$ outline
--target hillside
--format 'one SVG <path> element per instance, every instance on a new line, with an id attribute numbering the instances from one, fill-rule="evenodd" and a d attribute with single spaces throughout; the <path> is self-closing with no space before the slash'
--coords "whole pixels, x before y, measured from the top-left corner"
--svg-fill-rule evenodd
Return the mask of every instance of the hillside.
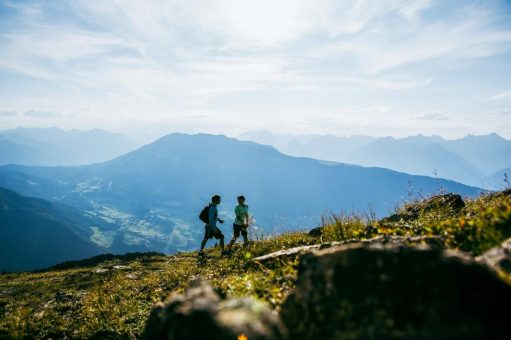
<path id="1" fill-rule="evenodd" d="M 0 271 L 15 271 L 28 270 L 46 267 L 62 261 L 80 259 L 92 256 L 106 251 L 104 249 L 89 240 L 92 235 L 90 228 L 96 225 L 100 225 L 105 228 L 109 227 L 106 223 L 85 216 L 73 208 L 54 204 L 40 199 L 26 197 L 0 187 Z"/>
<path id="2" fill-rule="evenodd" d="M 8 166 L 0 167 L 0 185 L 21 193 L 69 205 L 117 225 L 116 231 L 97 230 L 98 236 L 108 245 L 117 245 L 124 251 L 152 251 L 171 253 L 195 248 L 202 238 L 203 226 L 198 220 L 197 215 L 201 208 L 209 202 L 211 195 L 218 193 L 224 197 L 219 213 L 226 219 L 226 227 L 232 222 L 232 210 L 236 204 L 234 199 L 241 194 L 246 195 L 253 215 L 256 219 L 254 230 L 266 234 L 312 227 L 318 223 L 325 212 L 342 210 L 373 213 L 382 217 L 404 200 L 408 194 L 417 193 L 427 195 L 444 190 L 458 192 L 463 195 L 473 197 L 479 195 L 479 189 L 443 179 L 409 175 L 379 168 L 368 168 L 287 156 L 270 147 L 220 136 L 201 134 L 195 135 L 171 134 L 127 154 L 107 162 L 79 167 L 38 167 Z"/>
<path id="3" fill-rule="evenodd" d="M 410 202 L 401 207 L 396 213 L 384 219 L 369 221 L 363 218 L 348 215 L 334 216 L 313 236 L 303 232 L 288 233 L 275 237 L 256 240 L 246 248 L 238 246 L 231 257 L 220 257 L 219 248 L 208 248 L 205 260 L 198 259 L 196 251 L 167 256 L 152 254 L 141 254 L 104 261 L 99 257 L 96 262 L 70 263 L 57 269 L 34 273 L 4 274 L 0 276 L 0 336 L 19 338 L 106 337 L 141 336 L 153 304 L 164 299 L 170 294 L 182 293 L 192 280 L 199 277 L 209 280 L 215 289 L 227 297 L 252 297 L 278 312 L 284 309 L 289 317 L 291 303 L 297 294 L 290 294 L 296 286 L 296 280 L 305 263 L 300 253 L 296 252 L 269 262 L 253 261 L 256 257 L 298 246 L 321 244 L 325 247 L 339 241 L 368 240 L 365 242 L 381 242 L 386 238 L 406 236 L 409 244 L 434 241 L 437 247 L 464 251 L 466 258 L 447 272 L 437 271 L 437 277 L 415 281 L 413 295 L 419 297 L 438 281 L 458 285 L 456 289 L 470 295 L 473 303 L 465 309 L 471 309 L 487 302 L 492 306 L 500 300 L 508 301 L 511 279 L 510 272 L 498 270 L 503 282 L 494 282 L 496 286 L 488 291 L 470 291 L 476 289 L 469 279 L 449 281 L 448 276 L 457 275 L 458 268 L 470 262 L 467 257 L 480 255 L 511 236 L 511 190 L 463 202 L 457 195 L 437 196 L 427 200 Z M 384 322 L 380 325 L 388 334 L 418 336 L 413 329 L 402 329 L 400 324 Z M 376 315 L 364 320 L 376 327 L 384 311 L 390 312 L 389 305 L 386 309 L 365 311 L 364 316 Z M 473 264 L 467 275 L 480 275 L 488 280 L 495 280 L 479 265 Z M 351 324 L 350 334 L 366 334 L 371 325 Z M 338 319 L 359 317 L 355 304 L 347 309 Z M 435 272 L 431 258 L 426 267 L 413 268 L 419 272 L 431 270 Z M 390 253 L 395 262 L 403 256 L 394 250 Z M 405 282 L 401 282 L 398 294 L 405 294 Z M 301 321 L 308 322 L 310 316 L 300 312 Z M 475 329 L 469 331 L 484 332 L 492 334 L 490 329 Z M 318 304 L 313 308 L 320 312 L 326 305 Z M 477 324 L 483 319 L 474 319 L 466 324 Z M 426 327 L 427 332 L 435 332 L 439 329 Z M 348 333 L 336 338 L 351 338 Z M 502 320 L 497 314 L 493 315 L 493 320 Z M 494 288 L 496 294 L 504 294 L 497 297 L 491 295 Z M 297 282 L 303 290 L 303 279 Z M 422 301 L 424 309 L 430 301 Z M 404 267 L 405 272 L 409 272 L 411 267 Z M 496 327 L 503 327 L 497 323 L 491 323 Z M 366 280 L 372 280 L 368 272 Z"/>

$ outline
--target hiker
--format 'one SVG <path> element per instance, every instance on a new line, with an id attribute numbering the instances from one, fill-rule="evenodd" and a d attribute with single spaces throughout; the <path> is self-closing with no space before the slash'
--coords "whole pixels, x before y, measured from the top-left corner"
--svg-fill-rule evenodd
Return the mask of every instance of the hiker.
<path id="1" fill-rule="evenodd" d="M 248 245 L 248 232 L 249 220 L 248 205 L 245 204 L 245 196 L 237 196 L 238 205 L 234 209 L 236 217 L 233 226 L 233 237 L 229 243 L 227 251 L 230 253 L 233 245 L 241 233 L 244 241 L 244 245 Z"/>
<path id="2" fill-rule="evenodd" d="M 200 247 L 199 256 L 203 256 L 204 252 L 203 250 L 205 246 L 207 241 L 212 238 L 219 239 L 222 252 L 222 256 L 226 254 L 224 250 L 224 236 L 221 231 L 216 225 L 216 221 L 217 222 L 223 223 L 224 221 L 218 218 L 218 214 L 217 205 L 219 205 L 221 201 L 221 197 L 218 195 L 214 195 L 211 200 L 211 202 L 208 206 L 204 208 L 199 217 L 202 221 L 206 223 L 205 228 L 205 234 Z M 207 215 L 205 214 L 207 210 Z"/>

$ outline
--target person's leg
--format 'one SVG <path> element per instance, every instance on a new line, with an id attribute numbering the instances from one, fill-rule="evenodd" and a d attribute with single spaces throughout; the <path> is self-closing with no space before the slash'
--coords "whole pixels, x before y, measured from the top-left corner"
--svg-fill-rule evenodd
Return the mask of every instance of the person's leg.
<path id="1" fill-rule="evenodd" d="M 201 243 L 201 245 L 199 253 L 202 254 L 203 252 L 203 250 L 207 242 L 210 237 L 210 234 L 209 227 L 207 224 L 205 227 L 205 231 L 203 239 Z"/>
<path id="2" fill-rule="evenodd" d="M 236 236 L 233 236 L 229 244 L 228 245 L 228 250 L 231 250 L 232 247 L 235 242 L 236 242 L 237 238 Z"/>
<path id="3" fill-rule="evenodd" d="M 244 242 L 244 244 L 247 244 L 248 242 L 248 232 L 246 228 L 243 228 L 241 232 Z"/>
<path id="4" fill-rule="evenodd" d="M 233 245 L 236 241 L 240 234 L 240 227 L 238 225 L 234 224 L 233 225 L 233 236 L 228 246 L 228 250 L 231 250 Z"/>
<path id="5" fill-rule="evenodd" d="M 218 227 L 214 227 L 212 231 L 213 234 L 212 235 L 214 238 L 219 240 L 220 242 L 221 250 L 223 254 L 224 252 L 224 236 L 220 229 Z"/>
<path id="6" fill-rule="evenodd" d="M 203 252 L 203 250 L 207 242 L 207 240 L 208 239 L 204 238 L 201 243 L 200 252 Z"/>
<path id="7" fill-rule="evenodd" d="M 221 235 L 220 241 L 221 251 L 224 252 L 224 235 Z"/>

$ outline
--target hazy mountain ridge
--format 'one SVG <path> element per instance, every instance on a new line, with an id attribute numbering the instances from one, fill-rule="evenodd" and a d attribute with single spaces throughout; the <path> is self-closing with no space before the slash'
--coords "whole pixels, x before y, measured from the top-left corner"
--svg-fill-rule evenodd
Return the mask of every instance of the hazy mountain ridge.
<path id="1" fill-rule="evenodd" d="M 480 136 L 469 135 L 463 138 L 455 140 L 448 140 L 442 143 L 443 146 L 460 155 L 473 164 L 474 164 L 487 176 L 500 169 L 511 166 L 511 141 L 507 140 L 495 133 L 492 134 Z"/>
<path id="2" fill-rule="evenodd" d="M 95 163 L 109 160 L 132 150 L 137 147 L 136 143 L 124 136 L 99 129 L 85 131 L 75 129 L 67 131 L 57 128 L 20 128 L 0 131 L 0 165 L 11 164 L 56 166 L 61 165 L 77 165 Z"/>
<path id="3" fill-rule="evenodd" d="M 0 164 L 42 164 L 40 165 L 47 164 L 56 163 L 59 161 L 59 157 L 54 154 L 53 148 L 49 147 L 42 147 L 35 141 L 28 141 L 24 140 L 20 141 L 17 137 L 1 135 L 0 133 Z"/>
<path id="4" fill-rule="evenodd" d="M 432 176 L 435 172 L 438 177 L 451 179 L 468 184 L 491 189 L 491 185 L 486 177 L 500 169 L 511 166 L 511 141 L 505 139 L 496 134 L 477 136 L 470 135 L 456 140 L 447 140 L 437 135 L 429 136 L 420 135 L 403 138 L 358 136 L 345 137 L 329 135 L 304 135 L 276 134 L 266 131 L 249 131 L 238 136 L 242 140 L 249 140 L 274 146 L 283 153 L 295 156 L 304 156 L 319 159 L 370 166 L 377 166 L 408 173 Z"/>
<path id="5" fill-rule="evenodd" d="M 416 174 L 434 177 L 434 176 L 456 180 L 461 182 L 479 186 L 483 186 L 483 182 L 484 175 L 471 164 L 456 153 L 449 151 L 437 143 L 428 143 L 420 144 L 404 143 L 398 140 L 391 138 L 385 138 L 373 141 L 360 147 L 349 155 L 349 160 L 355 164 L 367 166 L 378 166 L 401 171 L 412 174 Z"/>
<path id="6" fill-rule="evenodd" d="M 473 196 L 478 195 L 478 189 L 450 181 L 406 174 L 379 168 L 370 168 L 334 163 L 328 163 L 306 158 L 297 158 L 281 154 L 273 148 L 250 142 L 243 142 L 222 136 L 171 134 L 118 158 L 99 164 L 71 167 L 33 167 L 9 165 L 0 168 L 0 185 L 21 193 L 71 205 L 92 215 L 116 225 L 116 230 L 96 230 L 96 237 L 117 251 L 142 251 L 153 250 L 168 253 L 197 247 L 203 233 L 203 226 L 197 217 L 198 212 L 209 201 L 212 194 L 219 193 L 225 198 L 219 212 L 227 221 L 221 228 L 230 235 L 235 197 L 240 194 L 246 195 L 256 222 L 253 230 L 267 234 L 278 231 L 315 226 L 324 212 L 340 210 L 366 212 L 369 208 L 379 215 L 386 214 L 405 199 L 408 191 L 420 192 L 425 196 L 443 189 Z"/>

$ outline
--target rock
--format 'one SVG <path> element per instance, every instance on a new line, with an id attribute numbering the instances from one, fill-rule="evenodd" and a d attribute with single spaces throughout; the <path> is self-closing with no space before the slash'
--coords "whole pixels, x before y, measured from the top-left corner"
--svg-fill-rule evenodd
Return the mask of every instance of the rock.
<path id="1" fill-rule="evenodd" d="M 511 305 L 511 287 L 496 276 L 493 272 L 466 256 L 427 246 L 411 247 L 389 243 L 354 243 L 302 255 L 298 270 L 297 285 L 282 306 L 281 316 L 288 329 L 290 339 L 365 339 L 392 338 L 415 339 L 480 338 L 509 339 L 509 315 L 506 311 Z"/>
<path id="2" fill-rule="evenodd" d="M 509 238 L 500 245 L 496 247 L 492 248 L 475 259 L 478 261 L 484 263 L 489 266 L 493 269 L 499 271 L 503 271 L 507 273 L 511 273 L 511 238 Z"/>
<path id="3" fill-rule="evenodd" d="M 207 282 L 200 280 L 195 280 L 185 294 L 169 297 L 165 303 L 158 304 L 152 311 L 141 339 L 225 339 L 233 340 L 244 334 L 249 340 L 264 339 L 284 339 L 286 334 L 285 330 L 278 316 L 263 304 L 251 299 L 223 299 Z"/>
<path id="4" fill-rule="evenodd" d="M 465 207 L 465 203 L 460 195 L 452 193 L 450 193 L 443 195 L 439 196 L 435 196 L 427 200 L 426 201 L 423 210 L 429 210 L 434 209 L 439 206 L 446 206 L 457 212 L 461 211 Z"/>
<path id="5" fill-rule="evenodd" d="M 109 272 L 109 269 L 105 268 L 99 268 L 95 270 L 94 273 L 99 274 L 104 274 Z"/>
<path id="6" fill-rule="evenodd" d="M 380 243 L 387 244 L 385 243 L 404 244 L 427 244 L 433 246 L 443 248 L 443 242 L 441 237 L 436 235 L 426 236 L 416 236 L 412 237 L 389 235 L 382 235 L 369 239 L 362 240 L 358 239 L 353 239 L 342 241 L 328 242 L 321 244 L 317 244 L 304 246 L 300 246 L 278 251 L 260 256 L 252 259 L 251 262 L 257 262 L 264 263 L 279 258 L 284 258 L 306 253 L 315 250 L 341 246 L 352 243 Z"/>
<path id="7" fill-rule="evenodd" d="M 460 195 L 451 193 L 447 193 L 449 194 L 434 196 L 419 203 L 407 205 L 399 212 L 381 220 L 382 223 L 390 223 L 402 221 L 409 221 L 417 219 L 420 215 L 422 213 L 437 209 L 450 209 L 453 213 L 458 213 L 465 207 L 465 203 Z"/>
<path id="8" fill-rule="evenodd" d="M 251 260 L 251 262 L 259 262 L 263 263 L 277 258 L 288 257 L 299 254 L 312 251 L 312 250 L 321 248 L 321 244 L 314 244 L 316 245 L 301 246 L 295 247 L 274 252 L 257 257 Z"/>
<path id="9" fill-rule="evenodd" d="M 130 267 L 126 266 L 127 265 L 115 265 L 111 267 L 113 268 L 111 269 L 116 270 L 122 270 Z"/>
<path id="10" fill-rule="evenodd" d="M 311 229 L 308 234 L 309 236 L 314 237 L 321 237 L 323 235 L 323 231 L 324 227 L 317 227 L 312 229 Z"/>

